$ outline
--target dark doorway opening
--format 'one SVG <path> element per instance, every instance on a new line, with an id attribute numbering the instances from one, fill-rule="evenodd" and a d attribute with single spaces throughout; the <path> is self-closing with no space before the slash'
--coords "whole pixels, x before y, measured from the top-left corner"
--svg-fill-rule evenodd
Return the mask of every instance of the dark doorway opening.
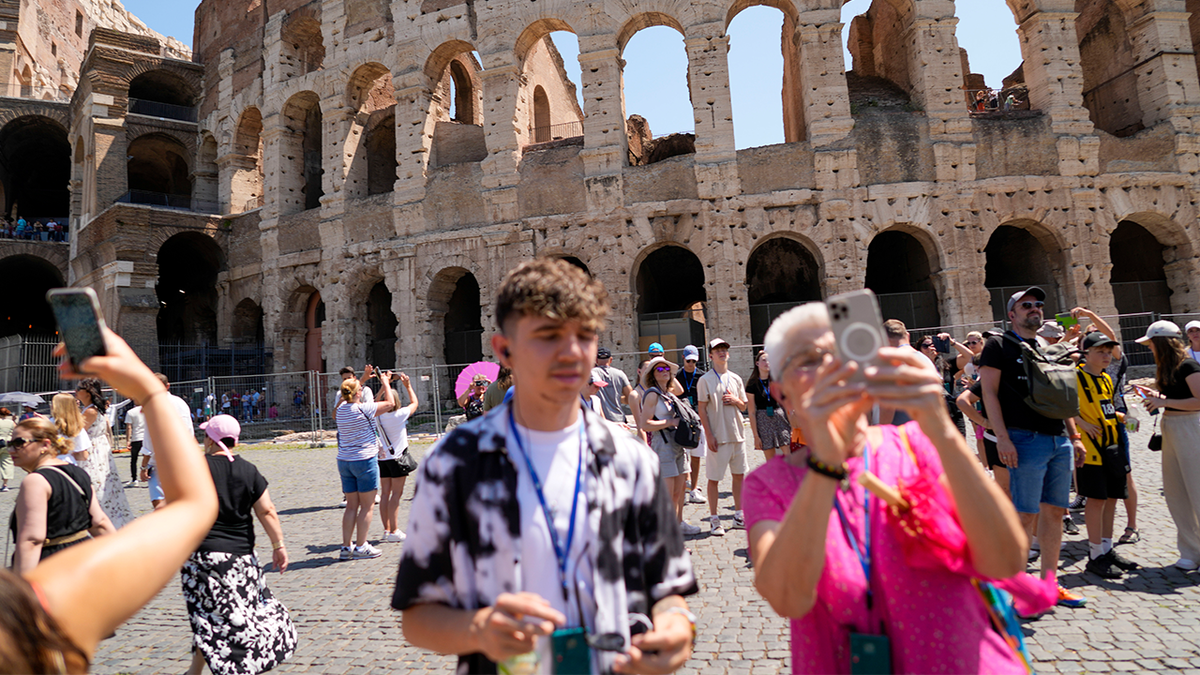
<path id="1" fill-rule="evenodd" d="M 57 329 L 55 319 L 45 296 L 48 290 L 65 286 L 61 272 L 47 260 L 32 255 L 15 255 L 0 260 L 0 276 L 15 288 L 20 288 L 19 292 L 6 293 L 0 296 L 0 338 L 15 335 L 30 335 L 53 336 Z"/>
<path id="2" fill-rule="evenodd" d="M 866 278 L 866 287 L 876 293 L 879 299 L 881 312 L 884 319 L 900 319 L 909 329 L 938 327 L 942 325 L 929 257 L 925 249 L 916 237 L 906 232 L 893 230 L 879 233 L 869 245 Z"/>
<path id="3" fill-rule="evenodd" d="M 480 288 L 475 276 L 469 272 L 462 275 L 456 282 L 452 293 L 449 299 L 444 317 L 444 331 L 445 341 L 444 354 L 447 364 L 468 364 L 483 359 L 481 342 L 483 330 L 481 319 Z"/>
<path id="4" fill-rule="evenodd" d="M 14 218 L 23 217 L 30 221 L 56 219 L 65 227 L 68 221 L 70 198 L 69 192 L 71 152 L 66 130 L 56 121 L 41 116 L 27 116 L 15 119 L 0 130 L 0 180 L 5 198 L 3 215 Z"/>
<path id="5" fill-rule="evenodd" d="M 1168 285 L 1164 264 L 1164 247 L 1155 236 L 1138 223 L 1127 220 L 1121 222 L 1111 236 L 1109 247 L 1112 264 L 1111 281 L 1115 304 L 1119 314 L 1130 314 L 1148 312 L 1171 313 L 1171 290 Z"/>
<path id="6" fill-rule="evenodd" d="M 776 238 L 764 242 L 751 253 L 746 265 L 746 278 L 751 325 L 751 337 L 753 344 L 761 344 L 770 325 L 778 315 L 801 303 L 821 299 L 820 267 L 813 253 L 799 242 L 788 238 Z"/>
<path id="7" fill-rule="evenodd" d="M 181 233 L 169 238 L 158 251 L 159 275 L 156 290 L 160 304 L 157 322 L 159 343 L 193 345 L 215 344 L 217 340 L 217 276 L 224 267 L 224 257 L 220 249 L 212 239 L 200 233 Z"/>
<path id="8" fill-rule="evenodd" d="M 368 296 L 367 307 L 370 340 L 367 352 L 367 362 L 384 369 L 394 369 L 396 365 L 396 347 L 398 322 L 391 308 L 392 295 L 383 282 L 378 282 L 371 290 Z"/>
<path id="9" fill-rule="evenodd" d="M 668 245 L 653 251 L 640 264 L 637 272 L 636 283 L 639 336 L 639 351 L 643 352 L 652 342 L 659 342 L 664 346 L 668 359 L 681 362 L 678 351 L 688 344 L 705 345 L 705 303 L 707 299 L 703 265 L 693 252 L 680 246 Z"/>

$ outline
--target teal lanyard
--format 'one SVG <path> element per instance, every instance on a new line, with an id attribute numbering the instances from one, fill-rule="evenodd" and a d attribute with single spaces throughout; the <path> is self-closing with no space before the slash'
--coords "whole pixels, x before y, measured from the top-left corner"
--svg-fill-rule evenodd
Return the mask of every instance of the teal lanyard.
<path id="1" fill-rule="evenodd" d="M 871 492 L 864 488 L 864 546 L 860 549 L 857 539 L 840 504 L 835 497 L 834 505 L 838 514 L 843 530 L 863 570 L 867 586 L 866 597 L 868 611 L 873 608 L 873 596 L 871 588 L 871 532 L 870 523 L 871 501 Z M 870 472 L 870 447 L 868 444 L 864 450 L 864 472 Z"/>

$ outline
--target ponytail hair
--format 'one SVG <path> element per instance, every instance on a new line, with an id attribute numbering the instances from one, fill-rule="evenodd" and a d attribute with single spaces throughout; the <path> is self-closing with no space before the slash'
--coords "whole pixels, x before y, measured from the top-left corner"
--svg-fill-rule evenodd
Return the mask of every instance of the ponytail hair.
<path id="1" fill-rule="evenodd" d="M 15 428 L 27 430 L 35 441 L 49 441 L 52 449 L 57 457 L 71 452 L 74 442 L 69 438 L 63 437 L 55 424 L 44 418 L 30 418 L 17 424 Z"/>
<path id="2" fill-rule="evenodd" d="M 340 387 L 340 396 L 343 402 L 348 404 L 353 402 L 356 396 L 359 394 L 361 386 L 357 379 L 352 378 L 343 381 Z"/>

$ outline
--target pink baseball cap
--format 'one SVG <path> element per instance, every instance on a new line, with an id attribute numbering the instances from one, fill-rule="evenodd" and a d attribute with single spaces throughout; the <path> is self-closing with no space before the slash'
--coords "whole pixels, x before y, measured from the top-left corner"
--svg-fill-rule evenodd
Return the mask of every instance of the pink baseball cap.
<path id="1" fill-rule="evenodd" d="M 230 451 L 221 440 L 227 438 L 232 438 L 236 445 L 240 434 L 240 424 L 232 415 L 222 414 L 213 417 L 209 420 L 199 425 L 200 429 L 204 430 L 207 436 L 211 439 L 224 451 Z"/>

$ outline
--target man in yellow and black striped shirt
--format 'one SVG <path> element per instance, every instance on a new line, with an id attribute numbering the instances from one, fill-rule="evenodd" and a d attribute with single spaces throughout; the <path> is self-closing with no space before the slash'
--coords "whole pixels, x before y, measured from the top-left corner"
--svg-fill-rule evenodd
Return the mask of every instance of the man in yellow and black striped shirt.
<path id="1" fill-rule="evenodd" d="M 1114 403 L 1114 384 L 1105 370 L 1113 359 L 1113 349 L 1119 344 L 1100 331 L 1093 331 L 1086 336 L 1081 344 L 1085 359 L 1077 369 L 1080 413 L 1075 419 L 1076 426 L 1082 432 L 1085 455 L 1076 472 L 1078 493 L 1086 497 L 1085 520 L 1088 532 L 1090 555 L 1085 569 L 1103 578 L 1111 579 L 1123 577 L 1123 570 L 1136 569 L 1139 565 L 1113 550 L 1113 535 L 1115 511 L 1118 501 L 1127 498 L 1127 475 L 1129 467 L 1119 445 L 1118 434 L 1119 422 Z"/>

